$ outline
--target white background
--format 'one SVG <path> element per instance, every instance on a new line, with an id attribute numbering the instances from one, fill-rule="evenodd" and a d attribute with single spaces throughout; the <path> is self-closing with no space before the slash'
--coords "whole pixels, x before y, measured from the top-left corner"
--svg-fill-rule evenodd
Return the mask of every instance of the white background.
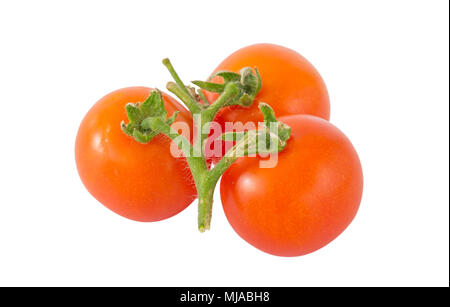
<path id="1" fill-rule="evenodd" d="M 412 286 L 448 286 L 449 282 L 449 80 L 448 1 L 229 1 L 0 1 L 0 101 L 2 110 L 0 168 L 0 285 L 121 286 Z M 74 158 L 74 141 L 79 123 L 92 104 L 108 92 L 125 86 L 142 85 L 163 88 L 169 76 L 161 63 L 161 58 L 170 57 L 184 80 L 205 78 L 220 61 L 238 48 L 258 42 L 276 43 L 295 49 L 314 64 L 327 83 L 332 103 L 331 121 L 347 134 L 360 154 L 365 175 L 365 189 L 360 211 L 352 224 L 338 239 L 316 253 L 296 258 L 280 258 L 260 252 L 239 238 L 226 222 L 217 193 L 211 232 L 202 235 L 196 231 L 196 204 L 170 220 L 156 223 L 140 223 L 127 220 L 105 209 L 86 191 L 77 175 Z"/>

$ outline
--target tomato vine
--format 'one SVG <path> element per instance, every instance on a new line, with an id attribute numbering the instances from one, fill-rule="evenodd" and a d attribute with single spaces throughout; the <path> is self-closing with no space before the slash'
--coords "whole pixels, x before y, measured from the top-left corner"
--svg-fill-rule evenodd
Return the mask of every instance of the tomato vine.
<path id="1" fill-rule="evenodd" d="M 259 108 L 264 117 L 264 123 L 256 130 L 223 133 L 220 138 L 227 141 L 234 141 L 235 145 L 230 149 L 218 163 L 211 168 L 208 167 L 205 155 L 205 143 L 208 137 L 211 123 L 220 109 L 234 105 L 249 107 L 261 88 L 262 82 L 258 70 L 245 67 L 238 73 L 227 71 L 219 71 L 211 77 L 220 77 L 225 81 L 221 83 L 215 83 L 207 81 L 191 81 L 198 89 L 184 84 L 168 59 L 164 59 L 163 63 L 170 73 L 175 82 L 168 82 L 166 87 L 184 103 L 193 116 L 197 133 L 192 145 L 189 140 L 170 127 L 175 120 L 177 113 L 168 118 L 161 92 L 154 89 L 144 102 L 135 104 L 130 103 L 125 106 L 129 122 L 120 124 L 124 133 L 141 143 L 150 143 L 156 135 L 163 134 L 170 138 L 182 151 L 187 161 L 193 177 L 198 197 L 198 229 L 202 232 L 210 228 L 214 190 L 220 177 L 239 157 L 264 153 L 276 153 L 284 149 L 290 136 L 290 127 L 276 119 L 273 109 L 268 104 L 260 103 Z M 202 90 L 218 93 L 218 98 L 210 104 L 204 97 Z"/>

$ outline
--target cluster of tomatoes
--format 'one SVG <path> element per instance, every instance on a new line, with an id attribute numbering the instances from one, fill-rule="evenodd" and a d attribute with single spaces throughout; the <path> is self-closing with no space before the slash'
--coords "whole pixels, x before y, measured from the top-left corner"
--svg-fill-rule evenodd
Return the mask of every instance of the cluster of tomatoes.
<path id="1" fill-rule="evenodd" d="M 261 75 L 262 86 L 251 107 L 236 106 L 226 107 L 219 112 L 214 120 L 224 128 L 226 122 L 260 122 L 264 119 L 258 109 L 259 102 L 265 102 L 273 108 L 278 120 L 291 127 L 291 136 L 285 149 L 278 154 L 276 167 L 271 168 L 260 168 L 260 157 L 241 157 L 223 174 L 220 184 L 220 195 L 225 214 L 233 229 L 245 240 L 262 251 L 279 256 L 299 256 L 315 251 L 335 239 L 350 223 L 356 214 L 361 200 L 363 185 L 362 169 L 357 153 L 346 136 L 329 122 L 330 108 L 328 93 L 322 78 L 313 66 L 297 52 L 284 47 L 268 44 L 259 44 L 243 48 L 230 55 L 213 71 L 230 71 L 237 72 L 244 67 L 256 67 Z M 107 95 L 98 101 L 87 114 L 80 125 L 76 141 L 76 161 L 79 174 L 88 191 L 100 202 L 113 211 L 130 219 L 146 222 L 162 220 L 179 213 L 196 199 L 196 189 L 186 161 L 183 157 L 174 158 L 169 151 L 171 140 L 161 133 L 147 144 L 142 144 L 125 135 L 120 128 L 120 123 L 127 119 L 124 104 L 143 102 L 153 89 L 144 87 L 132 87 L 118 90 Z M 177 121 L 183 121 L 192 128 L 192 116 L 182 105 L 168 95 L 162 94 L 168 116 L 179 110 Z M 204 92 L 208 101 L 213 102 L 217 97 L 216 93 Z M 215 156 L 212 162 L 217 162 L 222 156 Z M 221 82 L 220 78 L 211 81 Z"/>

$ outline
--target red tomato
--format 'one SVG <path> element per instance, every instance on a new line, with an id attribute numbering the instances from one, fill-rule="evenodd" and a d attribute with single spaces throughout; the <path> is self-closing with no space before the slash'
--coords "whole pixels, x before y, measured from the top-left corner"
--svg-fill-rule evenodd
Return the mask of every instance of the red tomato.
<path id="1" fill-rule="evenodd" d="M 358 210 L 362 195 L 363 181 L 362 169 L 357 153 L 345 135 L 327 121 L 313 116 L 298 115 L 279 118 L 292 128 L 292 134 L 285 149 L 279 154 L 277 165 L 273 168 L 260 168 L 260 158 L 243 157 L 237 160 L 225 173 L 221 182 L 221 197 L 226 217 L 236 232 L 245 240 L 257 248 L 271 254 L 281 256 L 297 256 L 310 253 L 326 245 L 334 239 L 350 224 Z"/>
<path id="2" fill-rule="evenodd" d="M 90 193 L 100 202 L 113 211 L 129 219 L 146 222 L 162 220 L 171 217 L 186 208 L 195 198 L 196 192 L 185 158 L 174 158 L 170 152 L 170 139 L 163 135 L 156 136 L 150 143 L 142 144 L 125 135 L 120 128 L 121 121 L 128 122 L 125 107 L 128 102 L 135 103 L 145 101 L 152 89 L 144 87 L 131 87 L 115 91 L 100 99 L 90 110 L 82 121 L 77 136 L 75 150 L 77 168 L 82 181 Z M 167 95 L 163 94 L 166 109 L 170 117 L 176 111 L 180 111 L 176 121 L 183 121 L 192 126 L 191 114 L 172 98 Z"/>
<path id="3" fill-rule="evenodd" d="M 215 119 L 225 130 L 225 122 L 255 123 L 263 121 L 263 117 L 258 108 L 259 102 L 265 102 L 273 108 L 277 116 L 304 114 L 314 115 L 329 120 L 330 114 L 330 106 L 328 93 L 324 82 L 319 73 L 308 60 L 295 51 L 281 46 L 270 44 L 257 44 L 242 48 L 229 56 L 215 69 L 213 73 L 224 70 L 238 72 L 244 67 L 256 67 L 261 75 L 262 83 L 262 88 L 249 108 L 238 106 L 232 106 L 221 110 Z M 205 92 L 207 99 L 211 102 L 217 99 L 218 94 Z M 215 77 L 212 82 L 222 82 L 220 77 Z M 219 151 L 214 156 L 219 157 L 224 154 Z"/>

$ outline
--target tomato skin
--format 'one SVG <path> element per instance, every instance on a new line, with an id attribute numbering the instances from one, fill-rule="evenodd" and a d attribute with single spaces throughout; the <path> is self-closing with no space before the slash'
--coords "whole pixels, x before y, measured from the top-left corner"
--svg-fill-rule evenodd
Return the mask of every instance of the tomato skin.
<path id="1" fill-rule="evenodd" d="M 319 73 L 310 62 L 294 50 L 273 44 L 255 44 L 238 50 L 226 58 L 212 73 L 223 70 L 238 72 L 244 67 L 257 67 L 262 79 L 262 88 L 249 108 L 234 106 L 221 110 L 217 117 L 218 123 L 240 121 L 244 123 L 251 121 L 255 123 L 263 121 L 263 117 L 258 108 L 259 101 L 267 103 L 274 109 L 276 116 L 303 114 L 314 115 L 329 120 L 330 116 L 330 106 L 328 93 L 324 82 Z M 217 98 L 217 94 L 206 92 L 207 98 L 211 102 Z M 213 81 L 220 82 L 220 78 L 216 77 Z"/>
<path id="2" fill-rule="evenodd" d="M 91 108 L 82 121 L 76 138 L 75 153 L 77 167 L 81 180 L 89 192 L 102 204 L 116 213 L 130 219 L 145 222 L 162 220 L 172 216 L 186 208 L 195 199 L 196 191 L 185 158 L 173 158 L 170 152 L 170 139 L 163 135 L 158 135 L 149 144 L 140 144 L 132 138 L 125 135 L 120 128 L 121 121 L 128 122 L 125 107 L 126 103 L 135 103 L 145 101 L 152 89 L 145 87 L 130 87 L 117 90 L 103 97 Z M 175 111 L 180 111 L 176 121 L 183 121 L 192 126 L 191 114 L 170 96 L 163 94 L 166 109 L 169 116 Z"/>
<path id="3" fill-rule="evenodd" d="M 237 160 L 225 173 L 221 182 L 221 198 L 226 217 L 236 232 L 245 240 L 257 248 L 271 254 L 281 256 L 298 256 L 310 253 L 326 245 L 338 236 L 352 221 L 358 210 L 362 195 L 363 179 L 361 166 L 357 153 L 345 135 L 327 121 L 316 117 L 304 115 L 296 115 L 279 118 L 292 128 L 292 134 L 284 151 L 278 155 L 278 164 L 273 168 L 259 168 L 260 158 L 244 157 Z"/>

